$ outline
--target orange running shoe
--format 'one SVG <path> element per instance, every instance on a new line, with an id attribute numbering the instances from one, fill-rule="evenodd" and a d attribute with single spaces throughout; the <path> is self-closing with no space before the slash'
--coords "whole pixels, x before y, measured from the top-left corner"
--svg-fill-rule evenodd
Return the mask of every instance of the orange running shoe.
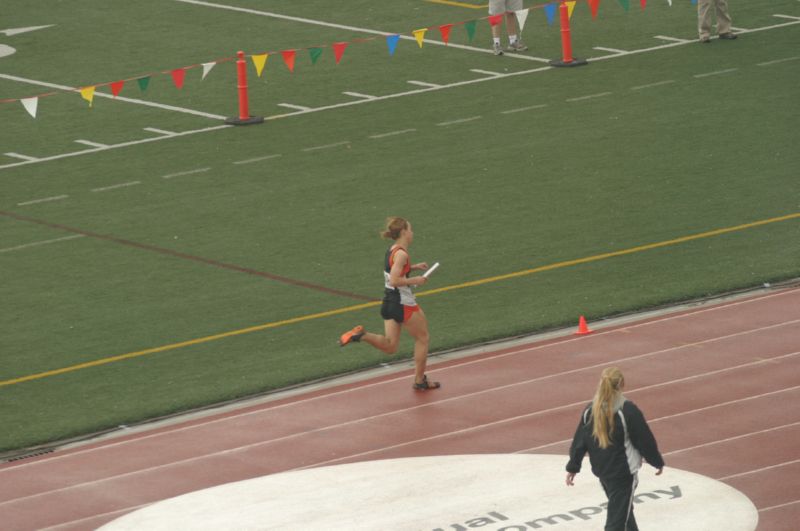
<path id="1" fill-rule="evenodd" d="M 364 334 L 364 326 L 360 325 L 345 333 L 340 337 L 339 342 L 340 346 L 344 346 L 351 342 L 359 342 L 361 338 Z"/>

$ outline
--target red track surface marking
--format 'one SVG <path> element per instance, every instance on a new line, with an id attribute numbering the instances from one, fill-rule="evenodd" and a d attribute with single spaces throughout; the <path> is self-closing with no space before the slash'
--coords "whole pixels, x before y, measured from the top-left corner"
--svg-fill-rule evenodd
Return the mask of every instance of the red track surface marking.
<path id="1" fill-rule="evenodd" d="M 438 363 L 429 369 L 445 386 L 436 392 L 416 393 L 410 389 L 410 371 L 300 395 L 25 460 L 0 465 L 0 516 L 4 529 L 92 529 L 149 503 L 203 488 L 293 469 L 385 458 L 470 453 L 565 453 L 583 405 L 590 399 L 601 368 L 615 364 L 624 370 L 629 387 L 625 394 L 640 405 L 650 421 L 669 467 L 681 468 L 724 481 L 748 495 L 760 511 L 760 530 L 790 530 L 800 518 L 800 331 L 800 288 L 787 289 L 599 329 L 592 336 L 568 336 Z M 587 469 L 580 481 L 593 481 Z"/>

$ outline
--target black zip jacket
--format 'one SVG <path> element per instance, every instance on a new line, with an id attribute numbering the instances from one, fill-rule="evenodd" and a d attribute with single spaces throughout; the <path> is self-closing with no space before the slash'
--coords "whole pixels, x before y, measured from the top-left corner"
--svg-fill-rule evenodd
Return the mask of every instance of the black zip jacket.
<path id="1" fill-rule="evenodd" d="M 592 472 L 601 479 L 623 477 L 638 473 L 643 458 L 656 469 L 664 468 L 664 461 L 658 449 L 656 441 L 640 409 L 632 401 L 623 400 L 616 410 L 614 430 L 611 435 L 611 443 L 607 449 L 600 448 L 597 441 L 592 434 L 593 422 L 591 411 L 591 403 L 586 407 L 576 430 L 570 450 L 570 458 L 565 470 L 571 473 L 580 473 L 582 461 L 586 453 L 589 453 Z"/>

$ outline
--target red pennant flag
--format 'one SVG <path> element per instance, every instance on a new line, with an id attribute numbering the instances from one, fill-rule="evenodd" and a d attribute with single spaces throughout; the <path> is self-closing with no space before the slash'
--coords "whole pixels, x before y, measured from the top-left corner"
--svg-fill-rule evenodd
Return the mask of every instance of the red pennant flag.
<path id="1" fill-rule="evenodd" d="M 600 0 L 588 0 L 589 5 L 591 9 L 592 18 L 594 19 L 597 17 Z"/>
<path id="2" fill-rule="evenodd" d="M 503 14 L 499 14 L 497 15 L 493 15 L 488 18 L 489 22 L 492 27 L 496 26 L 502 22 Z"/>
<path id="3" fill-rule="evenodd" d="M 118 96 L 122 89 L 124 85 L 125 81 L 119 81 L 111 83 L 111 87 L 112 93 L 114 97 Z"/>
<path id="4" fill-rule="evenodd" d="M 647 0 L 640 0 L 641 8 L 643 10 L 644 10 L 646 6 Z"/>
<path id="5" fill-rule="evenodd" d="M 185 71 L 182 67 L 171 71 L 172 78 L 175 85 L 178 89 L 181 89 L 183 85 L 185 76 Z"/>
<path id="6" fill-rule="evenodd" d="M 454 24 L 447 24 L 439 26 L 439 30 L 441 34 L 442 39 L 445 44 L 448 44 L 449 40 L 450 32 L 453 25 Z"/>
<path id="7" fill-rule="evenodd" d="M 281 52 L 282 56 L 285 63 L 290 72 L 293 72 L 295 63 L 296 50 L 285 50 Z"/>
<path id="8" fill-rule="evenodd" d="M 345 50 L 349 43 L 347 42 L 337 42 L 333 44 L 333 48 L 335 57 L 336 64 L 339 64 Z"/>

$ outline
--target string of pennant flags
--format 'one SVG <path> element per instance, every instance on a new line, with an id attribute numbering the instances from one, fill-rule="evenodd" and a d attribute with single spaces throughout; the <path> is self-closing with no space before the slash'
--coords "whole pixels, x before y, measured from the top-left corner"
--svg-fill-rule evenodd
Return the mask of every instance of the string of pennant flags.
<path id="1" fill-rule="evenodd" d="M 128 83 L 135 81 L 141 92 L 145 92 L 154 76 L 161 74 L 169 74 L 175 87 L 179 90 L 183 88 L 187 70 L 202 68 L 201 81 L 205 79 L 217 64 L 235 61 L 234 56 L 217 60 L 115 81 L 59 91 L 54 91 L 25 98 L 7 99 L 0 99 L 0 104 L 14 103 L 19 102 L 32 117 L 36 119 L 39 99 L 67 92 L 78 92 L 91 108 L 97 87 L 109 87 L 113 97 L 117 97 Z M 316 64 L 322 55 L 324 48 L 332 48 L 335 64 L 339 65 L 348 45 L 374 41 L 382 37 L 376 36 L 299 49 L 289 49 L 278 52 L 266 52 L 249 55 L 258 76 L 261 78 L 269 57 L 278 53 L 282 56 L 283 62 L 290 72 L 294 71 L 298 51 L 307 51 L 312 64 Z M 384 36 L 389 56 L 393 56 L 397 49 L 401 36 L 411 34 L 420 48 L 424 47 L 426 32 L 437 29 L 445 46 L 449 43 L 452 27 L 461 26 L 465 29 L 468 41 L 473 41 L 479 21 L 487 21 L 492 27 L 501 24 L 505 13 L 464 21 L 417 29 L 405 34 L 396 33 Z M 515 11 L 521 34 L 531 9 L 541 9 L 549 25 L 554 25 L 557 8 L 562 2 L 567 5 L 570 20 L 578 0 L 552 0 L 550 2 Z M 585 0 L 589 6 L 593 20 L 597 17 L 601 0 Z M 629 11 L 631 0 L 616 0 L 625 10 Z M 647 0 L 639 0 L 641 10 L 646 8 Z M 698 0 L 683 0 L 695 5 Z M 666 0 L 670 7 L 674 0 Z"/>

